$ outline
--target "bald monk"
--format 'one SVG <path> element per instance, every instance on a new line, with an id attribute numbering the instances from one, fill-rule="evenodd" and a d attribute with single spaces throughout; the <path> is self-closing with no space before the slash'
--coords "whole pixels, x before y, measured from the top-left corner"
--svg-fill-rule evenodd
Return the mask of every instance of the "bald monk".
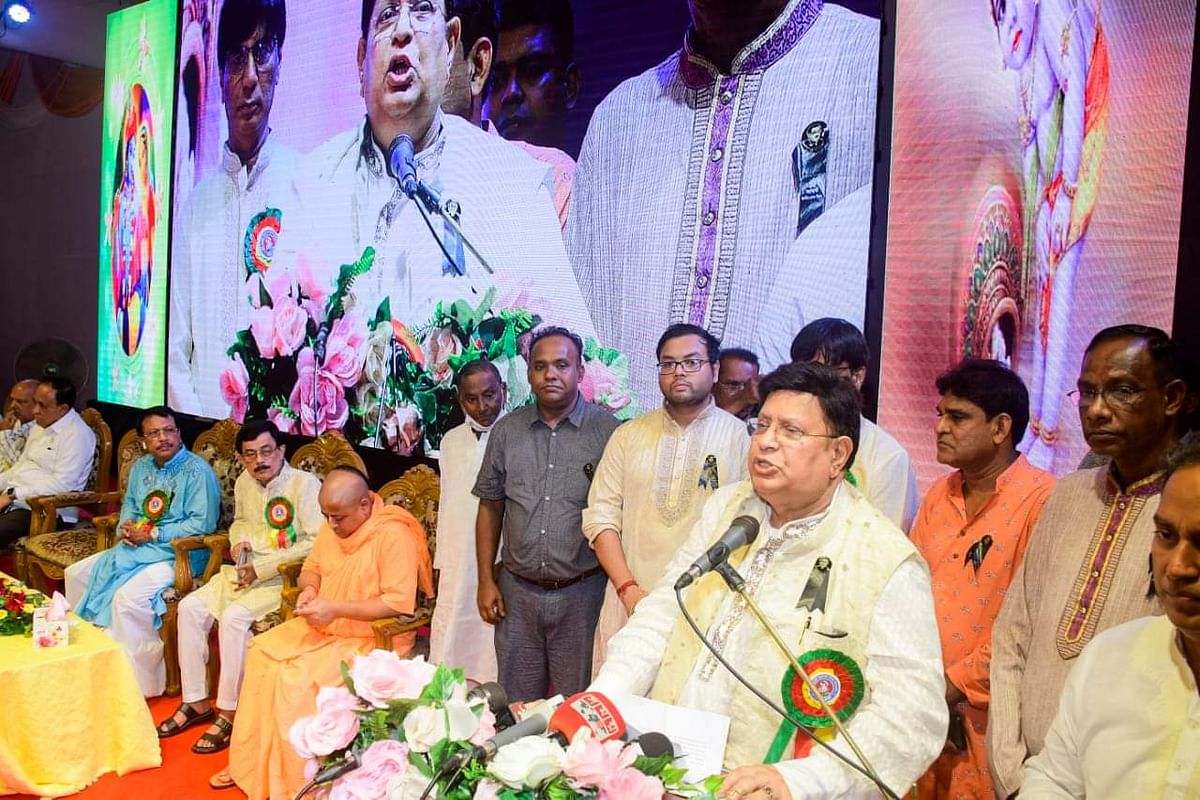
<path id="1" fill-rule="evenodd" d="M 300 574 L 296 617 L 251 640 L 227 768 L 209 779 L 212 788 L 240 787 L 251 800 L 290 798 L 305 785 L 304 763 L 289 744 L 288 731 L 298 718 L 314 713 L 318 688 L 341 684 L 340 664 L 375 647 L 371 621 L 415 610 L 417 587 L 432 596 L 433 590 L 431 561 L 425 535 L 418 521 L 403 509 L 384 505 L 379 496 L 369 490 L 365 476 L 353 468 L 338 467 L 328 474 L 318 498 L 325 521 Z M 412 649 L 415 633 L 395 639 L 395 649 L 403 656 Z"/>

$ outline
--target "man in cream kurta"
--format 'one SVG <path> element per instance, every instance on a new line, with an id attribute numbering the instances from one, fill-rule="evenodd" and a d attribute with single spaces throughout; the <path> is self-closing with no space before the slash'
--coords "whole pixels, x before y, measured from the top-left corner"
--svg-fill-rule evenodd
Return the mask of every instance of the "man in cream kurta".
<path id="1" fill-rule="evenodd" d="M 677 323 L 666 330 L 657 346 L 658 383 L 663 395 L 663 406 L 621 426 L 610 437 L 590 488 L 587 508 L 583 511 L 583 531 L 610 577 L 594 640 L 593 675 L 602 667 L 608 640 L 624 625 L 636 603 L 663 577 L 663 569 L 690 532 L 707 498 L 719 488 L 745 479 L 749 439 L 744 421 L 718 408 L 711 397 L 721 344 L 701 327 Z"/>
<path id="2" fill-rule="evenodd" d="M 903 533 L 842 479 L 858 440 L 858 401 L 852 384 L 820 365 L 794 364 L 781 368 L 762 381 L 764 403 L 753 431 L 748 462 L 750 480 L 720 489 L 708 502 L 690 537 L 667 566 L 665 576 L 610 644 L 608 661 L 592 686 L 601 692 L 647 694 L 657 700 L 719 713 L 732 717 L 724 765 L 731 770 L 721 791 L 726 795 L 752 798 L 875 797 L 872 783 L 794 731 L 782 728 L 773 711 L 734 681 L 704 649 L 680 615 L 672 589 L 675 578 L 742 514 L 760 521 L 760 533 L 753 545 L 735 550 L 729 561 L 746 578 L 747 588 L 802 662 L 820 657 L 816 650 L 832 650 L 860 666 L 865 691 L 855 707 L 852 680 L 826 698 L 836 707 L 849 700 L 848 730 L 890 790 L 902 795 L 942 749 L 947 723 L 940 649 L 927 568 Z M 779 701 L 787 661 L 715 574 L 709 574 L 685 591 L 685 604 L 716 649 L 755 686 Z M 839 734 L 829 740 L 842 754 L 850 751 Z"/>
<path id="3" fill-rule="evenodd" d="M 438 596 L 431 625 L 429 661 L 463 669 L 468 678 L 481 682 L 497 681 L 497 666 L 493 626 L 481 619 L 476 600 L 478 581 L 475 541 L 475 525 L 479 501 L 472 493 L 492 428 L 504 409 L 505 394 L 498 369 L 488 361 L 478 360 L 465 365 L 457 377 L 457 396 L 466 420 L 443 436 L 440 451 L 440 493 L 438 515 L 437 545 L 433 564 L 439 573 Z"/>
<path id="4" fill-rule="evenodd" d="M 235 516 L 229 532 L 231 552 L 238 566 L 225 565 L 209 582 L 184 598 L 178 607 L 178 640 L 183 702 L 175 717 L 159 726 L 160 737 L 174 735 L 199 720 L 212 718 L 205 666 L 209 656 L 209 630 L 219 619 L 220 671 L 215 707 L 224 721 L 232 723 L 241 685 L 246 651 L 252 637 L 251 626 L 256 619 L 279 608 L 282 585 L 278 565 L 306 557 L 323 520 L 318 500 L 321 483 L 316 476 L 287 465 L 278 429 L 271 421 L 250 421 L 237 432 L 237 447 L 246 467 L 235 483 Z M 216 752 L 228 742 L 231 727 L 217 721 L 193 748 L 198 752 Z"/>

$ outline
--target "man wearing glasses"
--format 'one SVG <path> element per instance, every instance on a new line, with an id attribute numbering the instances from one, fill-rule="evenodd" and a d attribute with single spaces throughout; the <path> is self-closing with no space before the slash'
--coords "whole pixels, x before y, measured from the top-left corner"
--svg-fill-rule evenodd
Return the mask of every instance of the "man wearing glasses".
<path id="1" fill-rule="evenodd" d="M 278 141 L 268 125 L 279 77 L 286 26 L 285 0 L 225 0 L 220 13 L 217 44 L 222 96 L 229 135 L 222 149 L 220 166 L 194 188 L 179 218 L 180 239 L 172 264 L 168 391 L 171 404 L 180 411 L 219 419 L 228 416 L 231 410 L 221 391 L 220 374 L 228 364 L 226 349 L 234 343 L 237 331 L 249 327 L 252 307 L 245 299 L 247 280 L 270 266 L 275 236 L 289 230 L 293 174 L 298 154 Z"/>
<path id="2" fill-rule="evenodd" d="M 172 409 L 161 405 L 142 412 L 139 427 L 147 454 L 132 465 L 120 512 L 115 546 L 70 565 L 64 573 L 67 600 L 79 616 L 105 629 L 127 652 L 145 697 L 161 696 L 165 687 L 165 669 L 158 626 L 166 607 L 160 594 L 175 581 L 173 540 L 212 533 L 219 522 L 221 490 L 208 462 L 184 448 Z M 207 558 L 206 550 L 191 553 L 192 573 L 202 571 Z"/>
<path id="3" fill-rule="evenodd" d="M 759 404 L 758 386 L 760 381 L 760 364 L 757 355 L 749 350 L 741 348 L 726 348 L 721 351 L 719 356 L 717 380 L 713 388 L 713 395 L 716 405 L 721 409 L 745 421 L 755 415 Z"/>
<path id="4" fill-rule="evenodd" d="M 159 738 L 171 737 L 207 720 L 214 721 L 192 746 L 193 753 L 206 754 L 220 751 L 229 746 L 253 621 L 279 608 L 282 585 L 278 565 L 308 556 L 323 519 L 318 500 L 321 482 L 315 475 L 289 466 L 276 424 L 266 420 L 253 420 L 240 427 L 235 440 L 244 468 L 234 485 L 235 511 L 229 534 L 235 566 L 223 566 L 220 573 L 180 602 L 178 610 L 178 643 L 183 701 L 172 717 L 158 725 Z M 208 640 L 212 625 L 219 620 L 220 670 L 216 701 L 216 718 L 209 698 L 205 665 L 209 655 Z"/>
<path id="5" fill-rule="evenodd" d="M 882 782 L 901 796 L 943 748 L 947 723 L 941 658 L 928 569 L 904 534 L 860 494 L 848 489 L 843 477 L 857 450 L 860 417 L 854 387 L 825 366 L 801 363 L 783 366 L 762 380 L 762 411 L 750 422 L 749 480 L 722 486 L 706 503 L 690 535 L 666 567 L 663 577 L 609 644 L 608 658 L 593 686 L 604 693 L 647 695 L 656 700 L 730 716 L 724 767 L 730 770 L 720 794 L 738 800 L 787 800 L 804 797 L 866 796 L 873 784 L 793 728 L 782 725 L 773 710 L 742 685 L 706 651 L 678 608 L 673 583 L 739 516 L 750 515 L 760 524 L 754 543 L 734 550 L 728 560 L 799 661 L 811 671 L 826 669 L 829 702 L 842 708 L 838 715 Z M 754 686 L 778 704 L 793 704 L 801 692 L 792 684 L 788 660 L 715 573 L 707 574 L 683 591 L 683 604 L 717 651 Z M 851 752 L 841 733 L 817 721 L 818 735 L 842 753 Z"/>
<path id="6" fill-rule="evenodd" d="M 1162 462 L 1180 438 L 1176 417 L 1183 411 L 1187 394 L 1180 351 L 1163 330 L 1137 325 L 1122 325 L 1101 330 L 1087 347 L 1075 392 L 1084 439 L 1095 453 L 1112 458 L 1110 465 L 1071 473 L 1056 484 L 1035 527 L 1022 566 L 1013 580 L 993 630 L 988 737 L 989 761 L 998 797 L 1008 797 L 1020 790 L 1022 762 L 1041 751 L 1068 673 L 1085 645 L 1101 632 L 1140 616 L 1163 613 L 1151 591 L 1146 561 L 1154 535 L 1154 519 L 1163 485 Z"/>
<path id="7" fill-rule="evenodd" d="M 717 407 L 712 398 L 720 342 L 702 327 L 681 323 L 667 328 L 656 347 L 659 386 L 663 399 L 661 407 L 619 427 L 608 441 L 590 489 L 587 508 L 583 511 L 583 531 L 610 579 L 595 637 L 594 672 L 602 665 L 608 639 L 624 624 L 640 600 L 661 580 L 667 562 L 685 540 L 706 501 L 721 486 L 736 484 L 746 478 L 746 456 L 749 444 L 745 423 Z"/>

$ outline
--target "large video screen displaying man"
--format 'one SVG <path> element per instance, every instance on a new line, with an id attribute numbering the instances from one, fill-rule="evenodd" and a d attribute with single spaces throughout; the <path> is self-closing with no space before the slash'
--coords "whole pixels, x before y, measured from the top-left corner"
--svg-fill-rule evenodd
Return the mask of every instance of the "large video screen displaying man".
<path id="1" fill-rule="evenodd" d="M 511 0 L 499 4 L 457 0 L 375 0 L 335 7 L 306 0 L 227 0 L 221 4 L 184 3 L 179 83 L 169 397 L 179 410 L 211 417 L 269 416 L 284 429 L 307 434 L 343 428 L 352 440 L 404 452 L 435 449 L 454 408 L 453 374 L 482 353 L 502 367 L 512 406 L 528 400 L 524 347 L 538 324 L 564 325 L 585 337 L 584 395 L 627 417 L 657 396 L 654 341 L 673 320 L 705 324 L 729 346 L 750 346 L 771 366 L 784 360 L 793 334 L 809 317 L 835 315 L 863 322 L 879 22 L 820 0 L 779 1 L 752 15 L 700 1 L 683 48 L 615 89 L 593 113 L 577 169 L 565 152 L 563 113 L 577 107 L 581 79 L 570 4 Z M 413 142 L 415 177 L 443 202 L 429 207 L 403 193 L 389 163 L 389 149 L 402 133 Z"/>
<path id="2" fill-rule="evenodd" d="M 172 126 L 172 67 L 175 62 L 176 14 L 172 0 L 153 0 L 109 15 L 107 23 L 102 152 L 97 397 L 103 401 L 142 407 L 162 401 L 163 389 L 167 294 L 168 205 L 170 196 L 170 133 Z"/>

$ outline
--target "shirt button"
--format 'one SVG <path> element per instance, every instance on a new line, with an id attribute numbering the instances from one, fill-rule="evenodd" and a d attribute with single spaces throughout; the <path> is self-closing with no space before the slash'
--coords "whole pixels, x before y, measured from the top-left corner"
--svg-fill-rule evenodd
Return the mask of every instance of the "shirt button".
<path id="1" fill-rule="evenodd" d="M 696 278 L 696 286 L 702 289 L 708 286 L 709 280 L 706 274 L 699 274 Z"/>
<path id="2" fill-rule="evenodd" d="M 1099 571 L 1094 571 L 1091 573 L 1092 577 L 1099 577 L 1100 575 Z"/>
<path id="3" fill-rule="evenodd" d="M 543 529 L 539 532 L 543 535 L 546 533 L 545 529 Z M 544 564 L 543 565 L 544 567 Z"/>
<path id="4" fill-rule="evenodd" d="M 1119 509 L 1123 510 L 1127 507 L 1125 502 L 1121 502 L 1117 505 Z"/>
<path id="5" fill-rule="evenodd" d="M 1111 541 L 1113 538 L 1114 537 L 1110 534 L 1111 535 L 1106 535 L 1105 540 L 1107 541 Z"/>
<path id="6" fill-rule="evenodd" d="M 715 213 L 710 210 L 704 216 L 702 221 L 704 225 L 709 226 L 714 224 L 716 217 Z"/>
<path id="7" fill-rule="evenodd" d="M 549 501 L 550 500 L 550 496 L 545 496 L 544 499 L 545 501 Z"/>
<path id="8" fill-rule="evenodd" d="M 727 104 L 731 102 L 733 98 L 733 94 L 730 90 L 726 89 L 721 92 L 719 96 L 719 102 L 722 104 Z"/>
<path id="9" fill-rule="evenodd" d="M 718 162 L 722 159 L 723 155 L 723 149 L 717 146 L 711 153 L 710 158 L 712 162 Z"/>
<path id="10" fill-rule="evenodd" d="M 554 466 L 552 463 L 548 465 L 549 470 L 554 468 Z"/>
<path id="11" fill-rule="evenodd" d="M 554 437 L 556 436 L 556 432 L 554 431 L 552 431 L 551 436 Z"/>
<path id="12" fill-rule="evenodd" d="M 959 557 L 957 553 L 952 553 L 951 557 L 954 559 L 956 559 Z"/>

